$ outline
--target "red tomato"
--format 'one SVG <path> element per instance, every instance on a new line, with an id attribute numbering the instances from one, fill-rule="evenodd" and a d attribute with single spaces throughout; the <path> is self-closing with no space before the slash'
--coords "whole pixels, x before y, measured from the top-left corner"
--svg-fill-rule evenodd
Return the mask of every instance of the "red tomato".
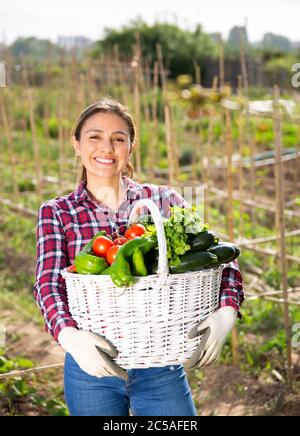
<path id="1" fill-rule="evenodd" d="M 126 238 L 129 239 L 134 239 L 137 237 L 141 236 L 146 232 L 146 228 L 141 224 L 133 224 L 130 228 L 126 230 L 125 235 Z"/>
<path id="2" fill-rule="evenodd" d="M 116 257 L 117 253 L 121 246 L 122 245 L 115 245 L 111 247 L 107 250 L 106 259 L 110 266 L 113 263 Z"/>
<path id="3" fill-rule="evenodd" d="M 119 237 L 114 240 L 114 245 L 124 245 L 128 240 L 128 239 L 122 236 Z"/>
<path id="4" fill-rule="evenodd" d="M 106 257 L 106 254 L 109 248 L 113 246 L 114 244 L 112 240 L 105 236 L 98 236 L 94 241 L 92 247 L 93 252 L 96 256 L 105 257 Z"/>

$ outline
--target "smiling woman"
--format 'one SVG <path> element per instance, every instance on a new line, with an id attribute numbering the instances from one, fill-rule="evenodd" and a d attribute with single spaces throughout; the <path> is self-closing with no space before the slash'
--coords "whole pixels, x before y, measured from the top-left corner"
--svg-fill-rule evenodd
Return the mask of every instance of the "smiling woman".
<path id="1" fill-rule="evenodd" d="M 94 200 L 101 202 L 105 201 L 110 206 L 112 210 L 117 210 L 124 199 L 125 195 L 125 188 L 119 174 L 131 177 L 133 176 L 133 169 L 129 161 L 130 156 L 135 144 L 136 131 L 134 122 L 131 115 L 125 107 L 118 102 L 110 98 L 104 98 L 97 102 L 91 105 L 82 112 L 78 120 L 71 138 L 76 155 L 81 158 L 81 166 L 78 183 L 86 182 L 86 188 Z"/>
<path id="2" fill-rule="evenodd" d="M 66 351 L 64 374 L 65 396 L 71 415 L 108 416 L 128 416 L 130 408 L 133 415 L 150 416 L 193 416 L 197 414 L 183 365 L 123 369 L 115 361 L 119 350 L 104 336 L 80 329 L 70 313 L 65 281 L 60 271 L 72 264 L 83 247 L 99 232 L 104 231 L 109 235 L 117 231 L 124 236 L 132 209 L 138 200 L 150 199 L 155 203 L 163 217 L 168 218 L 174 206 L 189 207 L 189 203 L 172 187 L 165 185 L 156 185 L 150 182 L 140 183 L 133 180 L 133 169 L 129 161 L 136 139 L 135 125 L 129 110 L 120 103 L 110 98 L 104 98 L 85 109 L 79 117 L 71 137 L 75 153 L 82 159 L 76 189 L 67 195 L 48 200 L 40 207 L 37 228 L 37 251 L 35 296 L 45 320 L 46 328 Z M 241 276 L 236 265 L 229 264 L 222 278 L 219 316 L 214 318 L 210 325 L 214 335 L 209 338 L 211 346 L 204 356 L 206 363 L 216 356 L 243 299 Z M 146 273 L 141 262 L 135 265 L 141 275 Z M 140 235 L 144 228 L 136 227 L 129 232 Z M 137 334 L 147 336 L 147 332 L 141 329 Z M 90 266 L 101 269 L 101 264 Z"/>

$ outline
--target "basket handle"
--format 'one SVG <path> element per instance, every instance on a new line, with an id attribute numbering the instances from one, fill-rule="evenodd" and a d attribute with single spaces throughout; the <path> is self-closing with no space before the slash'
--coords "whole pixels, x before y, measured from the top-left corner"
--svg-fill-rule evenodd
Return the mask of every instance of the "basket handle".
<path id="1" fill-rule="evenodd" d="M 129 219 L 129 224 L 134 221 L 138 214 L 138 210 L 144 206 L 146 206 L 150 212 L 154 222 L 157 234 L 158 246 L 159 254 L 158 265 L 158 269 L 157 274 L 159 274 L 161 278 L 160 283 L 161 287 L 165 283 L 169 270 L 167 256 L 167 244 L 166 239 L 163 222 L 160 211 L 156 204 L 152 200 L 148 199 L 143 199 L 136 202 L 133 207 L 130 214 Z"/>

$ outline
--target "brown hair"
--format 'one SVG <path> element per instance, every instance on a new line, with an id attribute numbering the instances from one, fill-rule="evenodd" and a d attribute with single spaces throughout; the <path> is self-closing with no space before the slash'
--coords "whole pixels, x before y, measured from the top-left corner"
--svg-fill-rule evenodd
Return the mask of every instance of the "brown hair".
<path id="1" fill-rule="evenodd" d="M 81 132 L 84 122 L 90 117 L 96 113 L 101 112 L 107 112 L 116 114 L 122 118 L 127 124 L 129 129 L 131 145 L 135 143 L 136 137 L 136 129 L 134 121 L 132 116 L 128 108 L 116 100 L 110 97 L 103 97 L 98 101 L 92 104 L 83 110 L 80 115 L 72 131 L 71 136 L 75 136 L 76 140 L 79 141 L 80 139 Z M 87 180 L 86 168 L 84 166 L 81 161 L 77 176 L 77 185 L 81 183 L 82 181 L 86 182 Z M 133 165 L 128 161 L 125 168 L 121 174 L 130 178 L 134 178 L 135 177 Z M 130 150 L 131 152 L 132 146 Z"/>

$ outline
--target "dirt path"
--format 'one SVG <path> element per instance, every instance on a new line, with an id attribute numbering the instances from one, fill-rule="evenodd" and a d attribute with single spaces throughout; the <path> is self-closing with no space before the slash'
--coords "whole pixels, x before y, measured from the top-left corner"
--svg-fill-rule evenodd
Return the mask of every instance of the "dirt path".
<path id="1" fill-rule="evenodd" d="M 199 415 L 204 416 L 209 416 L 213 415 L 222 416 L 255 416 L 259 415 L 282 416 L 300 416 L 300 402 L 299 385 L 293 389 L 271 376 L 261 376 L 257 377 L 251 376 L 238 368 L 232 366 L 222 365 L 215 365 L 205 368 L 202 373 L 198 370 L 188 375 L 192 387 L 194 399 L 196 403 Z M 294 353 L 293 357 L 295 368 L 299 368 L 300 355 Z M 299 382 L 300 374 L 295 374 L 295 377 Z"/>
<path id="2" fill-rule="evenodd" d="M 39 366 L 49 365 L 59 363 L 63 363 L 65 352 L 54 340 L 50 335 L 32 323 L 23 322 L 21 323 L 7 328 L 8 338 L 8 345 L 7 350 L 9 355 L 17 356 L 21 355 L 35 362 Z M 11 342 L 9 338 L 13 338 L 19 335 L 18 339 Z"/>
<path id="3" fill-rule="evenodd" d="M 290 389 L 286 385 L 275 380 L 262 380 L 252 377 L 239 369 L 231 366 L 220 365 L 206 368 L 202 371 L 187 372 L 188 379 L 191 387 L 198 414 L 202 416 L 208 416 L 215 415 L 220 416 L 275 415 L 300 416 L 300 395 Z M 48 333 L 44 332 L 42 328 L 31 322 L 21 321 L 7 327 L 7 355 L 12 356 L 22 356 L 35 362 L 36 366 L 40 366 L 63 363 L 65 354 Z M 51 381 L 63 387 L 63 369 L 57 369 Z M 299 359 L 299 354 L 295 358 Z"/>

